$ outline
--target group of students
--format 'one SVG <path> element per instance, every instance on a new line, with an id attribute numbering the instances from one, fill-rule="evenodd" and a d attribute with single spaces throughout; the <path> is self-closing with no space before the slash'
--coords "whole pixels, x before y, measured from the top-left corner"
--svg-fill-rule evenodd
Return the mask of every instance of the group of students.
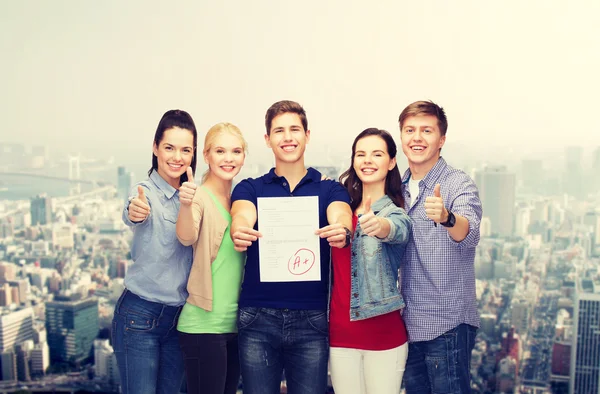
<path id="1" fill-rule="evenodd" d="M 148 179 L 135 186 L 123 212 L 123 220 L 133 231 L 131 254 L 133 262 L 125 278 L 125 289 L 115 307 L 112 336 L 123 393 L 178 393 L 185 371 L 188 393 L 235 394 L 241 374 L 245 394 L 278 394 L 283 373 L 289 394 L 325 394 L 329 369 L 335 394 L 398 394 L 403 380 L 407 393 L 470 393 L 470 360 L 479 321 L 475 296 L 474 259 L 482 213 L 476 185 L 465 173 L 448 165 L 440 155 L 446 138 L 447 120 L 443 109 L 431 101 L 418 101 L 407 106 L 399 116 L 400 140 L 410 168 L 401 176 L 396 160 L 397 146 L 389 132 L 375 128 L 364 129 L 353 141 L 350 166 L 336 182 L 304 164 L 304 153 L 311 136 L 304 107 L 294 101 L 279 101 L 266 110 L 264 142 L 273 152 L 276 166 L 263 176 L 240 181 L 232 191 L 233 180 L 243 166 L 248 146 L 238 126 L 219 122 L 206 133 L 202 156 L 209 168 L 198 185 L 195 181 L 197 132 L 191 116 L 181 109 L 165 112 L 154 136 L 152 163 Z M 293 197 L 318 196 L 320 251 L 320 280 L 299 280 L 291 282 L 261 281 L 259 241 L 264 231 L 258 220 L 258 200 L 267 197 Z"/>

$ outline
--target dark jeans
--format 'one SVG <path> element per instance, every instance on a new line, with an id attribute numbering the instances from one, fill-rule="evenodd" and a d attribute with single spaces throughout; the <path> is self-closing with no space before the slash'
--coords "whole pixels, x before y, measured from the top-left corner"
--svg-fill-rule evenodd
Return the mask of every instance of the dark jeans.
<path id="1" fill-rule="evenodd" d="M 474 347 L 477 328 L 466 324 L 462 324 L 430 341 L 415 342 L 410 343 L 404 381 L 407 394 L 436 393 L 471 393 L 471 377 L 470 372 L 471 354 Z"/>
<path id="2" fill-rule="evenodd" d="M 226 334 L 191 334 L 179 332 L 179 339 L 184 358 L 188 394 L 236 394 L 240 376 L 237 334 L 232 333 Z"/>
<path id="3" fill-rule="evenodd" d="M 327 388 L 327 369 L 329 349 L 328 326 L 326 310 L 294 310 L 246 307 L 238 311 L 239 349 L 243 388 L 244 394 L 279 394 L 282 375 L 284 370 L 287 383 L 287 393 L 292 394 L 324 394 Z"/>
<path id="4" fill-rule="evenodd" d="M 176 327 L 181 307 L 169 306 L 144 300 L 126 289 L 121 296 L 116 304 L 112 326 L 112 341 L 120 374 L 122 394 L 171 394 L 179 392 L 183 379 L 184 371 L 183 358 L 180 349 Z"/>

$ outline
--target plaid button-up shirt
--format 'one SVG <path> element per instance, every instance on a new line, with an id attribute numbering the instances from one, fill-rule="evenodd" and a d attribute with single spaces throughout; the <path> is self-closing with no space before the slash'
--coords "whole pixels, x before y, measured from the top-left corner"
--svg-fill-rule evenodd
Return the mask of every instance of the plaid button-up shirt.
<path id="1" fill-rule="evenodd" d="M 474 262 L 476 247 L 480 238 L 480 222 L 482 215 L 482 207 L 477 187 L 471 178 L 463 171 L 450 167 L 441 156 L 437 163 L 419 183 L 419 195 L 412 205 L 408 183 L 410 176 L 410 168 L 403 176 L 405 208 L 413 222 L 411 237 L 407 247 L 401 269 L 402 285 L 401 289 L 406 305 L 403 316 L 409 335 L 409 342 L 427 341 L 434 339 L 449 330 L 463 323 L 479 327 L 479 317 L 476 300 Z M 426 216 L 424 205 L 426 197 L 433 196 L 433 189 L 438 182 L 441 187 L 441 194 L 445 207 L 457 215 L 465 217 L 469 222 L 469 232 L 464 240 L 457 242 L 451 238 L 446 228 L 440 225 L 434 226 L 434 222 Z"/>

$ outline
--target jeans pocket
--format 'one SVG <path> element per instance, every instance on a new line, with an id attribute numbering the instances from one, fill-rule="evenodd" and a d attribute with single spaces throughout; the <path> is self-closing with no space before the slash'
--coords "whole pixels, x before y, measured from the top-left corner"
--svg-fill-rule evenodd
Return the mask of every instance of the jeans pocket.
<path id="1" fill-rule="evenodd" d="M 454 393 L 453 385 L 452 382 L 453 382 L 450 371 L 450 364 L 449 366 L 447 357 L 426 357 L 426 364 L 432 393 L 440 394 L 443 393 Z"/>
<path id="2" fill-rule="evenodd" d="M 239 308 L 238 313 L 238 331 L 248 327 L 250 325 L 256 320 L 260 312 L 260 308 L 254 307 L 242 307 L 244 308 Z"/>
<path id="3" fill-rule="evenodd" d="M 327 315 L 326 311 L 317 310 L 319 311 L 314 311 L 308 310 L 306 313 L 307 320 L 310 326 L 314 329 L 320 333 L 327 335 L 329 331 L 328 324 Z"/>
<path id="4" fill-rule="evenodd" d="M 156 319 L 150 316 L 129 311 L 125 316 L 125 331 L 144 332 L 149 331 L 153 329 L 156 323 Z"/>

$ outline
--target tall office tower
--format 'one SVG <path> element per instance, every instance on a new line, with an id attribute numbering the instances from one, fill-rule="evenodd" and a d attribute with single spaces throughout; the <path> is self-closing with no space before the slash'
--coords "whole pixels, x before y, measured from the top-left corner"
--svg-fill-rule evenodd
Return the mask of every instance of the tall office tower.
<path id="1" fill-rule="evenodd" d="M 0 352 L 8 351 L 13 349 L 15 345 L 23 342 L 27 340 L 33 339 L 34 332 L 33 327 L 33 311 L 31 307 L 27 307 L 16 311 L 4 311 L 0 317 Z"/>
<path id="2" fill-rule="evenodd" d="M 98 302 L 97 298 L 76 299 L 76 297 L 56 296 L 54 301 L 46 303 L 46 327 L 51 360 L 61 362 L 67 362 L 74 364 L 88 359 L 91 355 L 93 342 L 99 332 Z"/>
<path id="3" fill-rule="evenodd" d="M 517 333 L 522 334 L 526 333 L 528 329 L 529 325 L 530 315 L 530 305 L 528 301 L 524 299 L 513 298 L 511 305 L 511 324 L 515 329 Z"/>
<path id="4" fill-rule="evenodd" d="M 17 361 L 15 352 L 12 350 L 1 352 L 0 356 L 0 360 L 2 376 L 3 381 L 17 381 Z"/>
<path id="5" fill-rule="evenodd" d="M 43 225 L 51 223 L 52 217 L 52 209 L 51 198 L 44 194 L 42 194 L 35 197 L 31 198 L 30 202 L 31 224 L 34 225 L 40 224 Z"/>
<path id="6" fill-rule="evenodd" d="M 17 373 L 19 381 L 31 381 L 30 364 L 30 358 L 31 352 L 34 347 L 33 340 L 27 340 L 16 346 L 17 366 Z"/>
<path id="7" fill-rule="evenodd" d="M 583 148 L 579 146 L 570 146 L 565 148 L 565 171 L 563 174 L 563 189 L 564 193 L 577 198 L 581 198 L 586 194 L 584 189 L 583 178 L 584 172 L 582 166 Z"/>
<path id="8" fill-rule="evenodd" d="M 18 280 L 12 280 L 8 282 L 13 289 L 13 295 L 15 288 L 17 290 L 18 298 L 13 296 L 13 302 L 17 303 L 17 304 L 26 302 L 28 298 L 30 291 L 30 285 L 28 279 L 20 279 Z"/>
<path id="9" fill-rule="evenodd" d="M 513 235 L 514 230 L 515 208 L 515 191 L 516 187 L 515 174 L 509 171 L 503 166 L 489 166 L 475 172 L 475 181 L 478 187 L 483 207 L 483 216 L 489 218 L 491 223 L 491 233 L 504 237 Z"/>
<path id="10" fill-rule="evenodd" d="M 123 200 L 127 200 L 129 195 L 130 190 L 133 184 L 133 173 L 126 170 L 126 168 L 120 165 L 117 170 L 118 174 L 117 175 L 117 189 L 118 197 Z"/>
<path id="11" fill-rule="evenodd" d="M 600 393 L 600 287 L 591 280 L 582 278 L 577 284 L 576 297 L 574 316 L 573 345 L 571 351 L 570 386 L 569 394 L 588 393 Z"/>
<path id="12" fill-rule="evenodd" d="M 31 373 L 34 375 L 45 375 L 46 372 L 50 365 L 50 353 L 48 345 L 46 341 L 36 344 L 31 353 Z"/>
<path id="13" fill-rule="evenodd" d="M 112 384 L 119 382 L 118 368 L 116 362 L 116 358 L 112 347 L 109 343 L 109 339 L 98 339 L 94 341 L 95 377 L 103 378 Z"/>

